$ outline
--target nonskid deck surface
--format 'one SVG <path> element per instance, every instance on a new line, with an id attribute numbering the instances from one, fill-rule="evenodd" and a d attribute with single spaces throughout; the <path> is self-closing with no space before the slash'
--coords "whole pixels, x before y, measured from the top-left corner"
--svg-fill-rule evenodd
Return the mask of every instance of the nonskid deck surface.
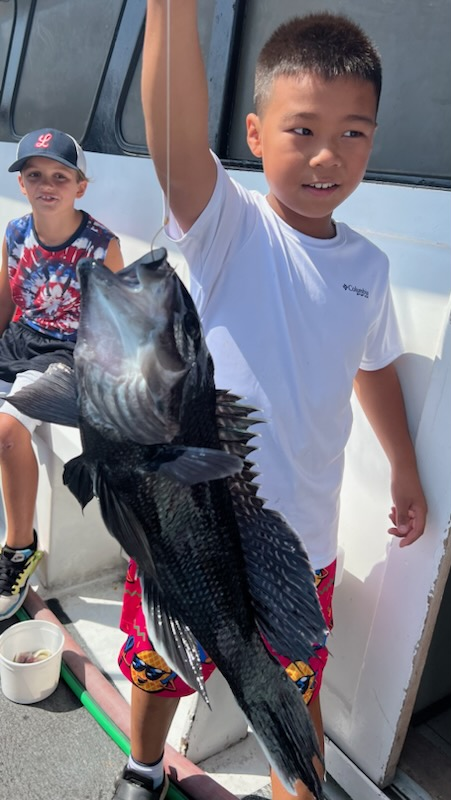
<path id="1" fill-rule="evenodd" d="M 39 588 L 39 594 L 51 610 L 63 623 L 70 634 L 84 650 L 89 658 L 114 685 L 125 699 L 130 702 L 131 686 L 122 674 L 117 663 L 117 656 L 126 636 L 119 629 L 123 586 L 126 570 L 125 560 L 124 568 L 92 582 L 51 593 Z M 218 754 L 200 762 L 198 766 L 209 774 L 217 782 L 239 798 L 259 790 L 268 784 L 268 765 L 253 736 L 249 734 L 246 739 Z M 192 698 L 182 698 L 168 737 L 169 745 L 179 750 Z"/>
<path id="2" fill-rule="evenodd" d="M 52 800 L 63 796 L 69 800 L 110 800 L 114 779 L 126 761 L 126 757 L 61 679 L 58 688 L 50 698 L 32 706 L 15 705 L 0 694 L 0 739 L 2 743 L 0 758 L 0 800 L 22 800 L 26 796 L 32 800 Z M 117 655 L 124 640 L 119 624 L 126 565 L 124 560 L 124 568 L 103 576 L 98 580 L 56 591 L 48 592 L 39 585 L 37 577 L 32 578 L 32 587 L 99 671 L 118 691 L 126 701 L 130 701 L 130 684 L 123 676 L 117 664 Z M 270 797 L 268 764 L 250 731 L 243 740 L 202 761 L 198 764 L 216 783 L 238 798 L 253 794 Z M 182 698 L 167 741 L 175 750 L 179 750 L 191 699 Z M 330 780 L 325 795 L 332 800 L 349 800 L 348 796 Z M 14 617 L 3 626 L 17 621 Z"/>
<path id="3" fill-rule="evenodd" d="M 9 701 L 0 690 L 0 800 L 54 800 L 65 797 L 69 800 L 107 800 L 111 797 L 114 780 L 126 761 L 125 755 L 102 729 L 64 681 L 60 680 L 56 691 L 46 699 L 34 705 L 22 705 Z M 0 624 L 0 634 L 8 626 L 17 622 L 16 617 Z"/>

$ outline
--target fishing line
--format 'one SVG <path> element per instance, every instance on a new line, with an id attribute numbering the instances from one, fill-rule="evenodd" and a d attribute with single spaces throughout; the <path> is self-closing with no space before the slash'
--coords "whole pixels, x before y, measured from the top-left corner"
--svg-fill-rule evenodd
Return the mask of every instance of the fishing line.
<path id="1" fill-rule="evenodd" d="M 171 42 L 170 40 L 171 32 L 170 18 L 171 16 L 171 0 L 166 0 L 166 101 L 166 192 L 163 191 L 163 218 L 161 227 L 156 232 L 151 242 L 150 249 L 153 251 L 156 239 L 165 229 L 169 222 L 170 208 L 170 107 L 170 79 L 171 75 L 170 64 Z"/>

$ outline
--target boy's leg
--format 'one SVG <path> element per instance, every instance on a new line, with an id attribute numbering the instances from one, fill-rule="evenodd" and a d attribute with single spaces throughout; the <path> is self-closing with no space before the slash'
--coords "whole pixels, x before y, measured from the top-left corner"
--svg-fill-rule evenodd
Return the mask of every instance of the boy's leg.
<path id="1" fill-rule="evenodd" d="M 26 548 L 33 540 L 33 523 L 38 483 L 38 466 L 31 442 L 31 433 L 18 420 L 6 413 L 0 413 L 0 462 L 3 499 L 6 513 L 7 531 L 5 542 L 8 546 L 15 548 Z"/>
<path id="2" fill-rule="evenodd" d="M 42 556 L 42 551 L 37 550 L 37 536 L 33 529 L 33 524 L 38 484 L 38 464 L 33 450 L 31 436 L 38 422 L 18 412 L 6 399 L 0 407 L 0 465 L 3 500 L 6 518 L 6 535 L 4 545 L 0 552 L 0 619 L 10 618 L 24 602 L 28 588 L 28 580 Z M 41 377 L 42 373 L 34 370 L 30 370 L 19 375 L 11 390 L 12 394 Z"/>
<path id="3" fill-rule="evenodd" d="M 163 800 L 167 793 L 169 784 L 164 772 L 163 757 L 166 738 L 179 701 L 179 698 L 158 697 L 133 685 L 131 696 L 131 751 L 129 760 L 116 781 L 115 791 L 112 800 L 141 800 Z"/>
<path id="4" fill-rule="evenodd" d="M 4 413 L 0 415 L 0 463 L 2 483 L 2 491 L 6 517 L 6 537 L 4 545 L 0 551 L 0 620 L 12 617 L 23 603 L 27 595 L 30 577 L 42 556 L 42 551 L 37 550 L 37 536 L 33 529 L 33 522 L 38 482 L 38 467 L 31 443 L 30 432 L 17 420 Z"/>
<path id="5" fill-rule="evenodd" d="M 142 690 L 133 684 L 131 694 L 131 753 L 134 759 L 144 764 L 156 763 L 162 756 L 168 732 L 179 702 L 179 698 L 161 697 Z"/>
<path id="6" fill-rule="evenodd" d="M 180 697 L 193 694 L 194 690 L 186 685 L 155 651 L 148 637 L 141 602 L 141 587 L 135 562 L 130 561 L 125 582 L 120 627 L 128 636 L 119 654 L 118 663 L 122 672 L 132 684 L 131 697 L 131 755 L 121 774 L 116 780 L 115 791 L 111 800 L 163 800 L 168 790 L 169 782 L 164 772 L 163 755 L 166 740 Z M 205 680 L 215 666 L 210 663 L 204 665 Z"/>

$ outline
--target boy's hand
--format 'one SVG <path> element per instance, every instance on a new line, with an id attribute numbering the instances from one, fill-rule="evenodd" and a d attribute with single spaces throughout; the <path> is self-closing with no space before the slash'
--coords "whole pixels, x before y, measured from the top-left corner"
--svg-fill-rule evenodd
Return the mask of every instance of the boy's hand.
<path id="1" fill-rule="evenodd" d="M 401 548 L 413 543 L 423 534 L 427 511 L 427 505 L 418 473 L 415 453 L 408 427 L 402 392 L 395 365 L 392 363 L 381 369 L 373 371 L 358 370 L 354 383 L 356 393 L 364 411 L 384 450 L 392 467 L 392 477 L 391 486 L 393 505 L 389 517 L 394 527 L 388 529 L 389 533 L 399 538 Z"/>
<path id="2" fill-rule="evenodd" d="M 400 538 L 399 546 L 404 547 L 413 543 L 423 534 L 427 515 L 427 503 L 416 470 L 412 473 L 406 470 L 397 477 L 392 478 L 392 495 L 394 504 L 391 509 L 389 517 L 394 527 L 388 528 L 388 533 Z"/>

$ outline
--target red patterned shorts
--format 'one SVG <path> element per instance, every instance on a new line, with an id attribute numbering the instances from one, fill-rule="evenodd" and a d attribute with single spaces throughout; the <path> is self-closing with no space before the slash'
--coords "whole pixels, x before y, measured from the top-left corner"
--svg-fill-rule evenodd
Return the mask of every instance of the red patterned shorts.
<path id="1" fill-rule="evenodd" d="M 118 664 L 125 677 L 132 683 L 145 691 L 159 694 L 163 697 L 180 697 L 190 695 L 195 691 L 184 682 L 166 663 L 157 653 L 148 637 L 141 602 L 141 588 L 135 562 L 131 560 L 129 566 L 125 582 L 120 628 L 128 636 L 119 653 Z M 322 642 L 314 645 L 314 654 L 307 663 L 299 661 L 293 662 L 286 658 L 275 653 L 266 642 L 268 649 L 275 654 L 289 676 L 297 685 L 307 704 L 318 695 L 322 680 L 322 674 L 328 658 L 326 639 Z M 336 567 L 336 561 L 326 568 L 315 571 L 315 583 L 322 611 L 329 631 L 333 628 L 332 601 Z M 199 645 L 204 680 L 208 678 L 216 667 Z"/>

